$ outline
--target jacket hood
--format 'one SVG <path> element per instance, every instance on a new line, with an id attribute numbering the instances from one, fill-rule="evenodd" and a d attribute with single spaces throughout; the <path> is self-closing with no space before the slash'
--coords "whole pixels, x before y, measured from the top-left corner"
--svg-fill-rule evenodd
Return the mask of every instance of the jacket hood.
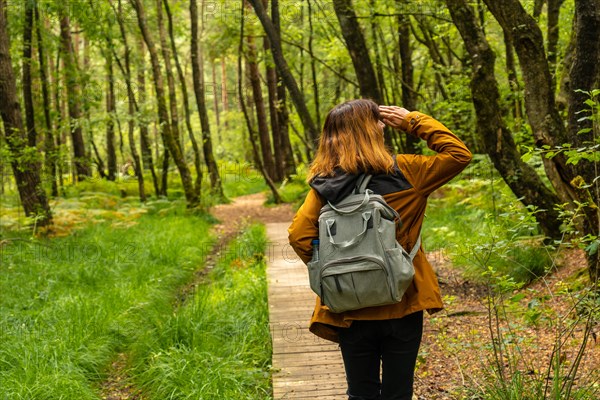
<path id="1" fill-rule="evenodd" d="M 310 186 L 314 189 L 324 198 L 331 203 L 336 204 L 350 194 L 354 188 L 360 175 L 356 174 L 349 174 L 340 170 L 336 170 L 334 176 L 330 177 L 323 177 L 317 176 L 310 182 Z"/>

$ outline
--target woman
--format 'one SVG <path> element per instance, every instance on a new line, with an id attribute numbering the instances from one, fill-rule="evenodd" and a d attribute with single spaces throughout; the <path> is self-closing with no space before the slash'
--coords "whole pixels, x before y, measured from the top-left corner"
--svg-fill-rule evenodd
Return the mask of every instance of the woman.
<path id="1" fill-rule="evenodd" d="M 312 254 L 311 241 L 318 238 L 318 218 L 321 207 L 329 201 L 334 204 L 349 194 L 362 173 L 367 172 L 373 175 L 368 188 L 383 196 L 387 203 L 399 213 L 402 223 L 396 233 L 397 239 L 404 249 L 411 249 L 417 241 L 423 220 L 428 197 L 433 191 L 449 181 L 467 166 L 473 156 L 464 144 L 442 124 L 427 115 L 395 106 L 379 106 L 370 100 L 360 99 L 346 102 L 335 107 L 327 114 L 316 156 L 310 168 L 308 179 L 311 189 L 288 230 L 290 244 L 305 263 L 310 261 Z M 443 306 L 436 276 L 421 247 L 414 260 L 415 274 L 413 281 L 400 303 L 337 313 L 330 312 L 318 297 L 310 325 L 310 331 L 323 338 L 340 343 L 347 379 L 349 400 L 368 399 L 412 399 L 414 371 L 423 328 L 423 310 L 433 313 L 441 310 Z M 390 155 L 384 144 L 383 129 L 386 125 L 426 140 L 429 148 L 438 154 L 431 156 L 406 154 Z M 383 368 L 380 381 L 380 362 Z"/>

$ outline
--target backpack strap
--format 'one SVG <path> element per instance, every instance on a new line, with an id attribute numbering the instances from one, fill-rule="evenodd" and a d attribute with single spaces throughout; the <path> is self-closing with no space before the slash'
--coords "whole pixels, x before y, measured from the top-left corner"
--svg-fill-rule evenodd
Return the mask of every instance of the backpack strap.
<path id="1" fill-rule="evenodd" d="M 362 174 L 357 181 L 354 193 L 356 194 L 365 193 L 368 185 L 372 177 L 372 175 L 368 174 Z"/>
<path id="2" fill-rule="evenodd" d="M 420 247 L 421 243 L 421 235 L 420 232 L 418 238 L 409 255 L 411 262 L 412 262 L 418 251 Z"/>

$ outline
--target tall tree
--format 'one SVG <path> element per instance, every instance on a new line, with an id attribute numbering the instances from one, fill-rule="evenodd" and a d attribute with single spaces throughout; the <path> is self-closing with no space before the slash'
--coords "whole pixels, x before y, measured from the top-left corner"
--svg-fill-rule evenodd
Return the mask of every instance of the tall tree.
<path id="1" fill-rule="evenodd" d="M 176 140 L 182 154 L 185 160 L 185 155 L 182 136 L 179 129 L 179 116 L 177 96 L 177 92 L 175 86 L 175 81 L 172 70 L 172 63 L 171 65 L 172 55 L 168 43 L 163 18 L 163 9 L 161 0 L 155 0 L 157 19 L 160 46 L 167 80 L 168 98 L 170 109 L 169 108 L 171 119 L 171 131 Z"/>
<path id="2" fill-rule="evenodd" d="M 45 226 L 51 224 L 52 216 L 46 196 L 42 186 L 39 171 L 39 162 L 32 157 L 33 148 L 28 146 L 28 142 L 24 129 L 17 92 L 16 80 L 12 65 L 9 38 L 7 28 L 7 21 L 6 6 L 4 1 L 0 1 L 0 112 L 4 126 L 4 133 L 10 154 L 10 160 L 22 205 L 27 216 L 37 217 L 36 225 Z"/>
<path id="3" fill-rule="evenodd" d="M 276 114 L 278 133 L 273 132 L 273 136 L 279 136 L 280 149 L 280 156 L 283 163 L 282 170 L 285 177 L 288 177 L 296 173 L 295 163 L 293 156 L 293 152 L 289 135 L 289 119 L 288 110 L 286 102 L 286 87 L 276 69 L 275 71 L 276 85 Z M 271 16 L 275 34 L 280 41 L 281 38 L 281 27 L 279 5 L 279 0 L 271 0 Z M 269 45 L 272 54 L 272 48 L 270 40 Z M 318 113 L 317 109 L 317 120 L 319 121 Z"/>
<path id="4" fill-rule="evenodd" d="M 169 152 L 172 156 L 179 172 L 187 202 L 188 208 L 195 208 L 200 205 L 200 199 L 194 190 L 193 181 L 190 171 L 186 163 L 179 145 L 171 130 L 169 119 L 169 115 L 165 98 L 164 83 L 158 55 L 155 44 L 148 27 L 145 10 L 141 0 L 130 0 L 136 12 L 139 27 L 149 52 L 152 68 L 156 98 L 158 105 L 158 114 L 160 126 L 160 131 L 164 142 Z"/>
<path id="5" fill-rule="evenodd" d="M 557 211 L 554 206 L 559 200 L 557 196 L 545 186 L 534 169 L 522 161 L 512 135 L 503 120 L 500 104 L 500 96 L 494 71 L 495 63 L 495 54 L 489 45 L 473 9 L 467 4 L 466 0 L 445 0 L 452 18 L 464 42 L 472 63 L 472 74 L 470 87 L 477 117 L 477 130 L 494 165 L 504 180 L 516 195 L 521 198 L 525 205 L 536 205 L 540 211 L 536 217 L 545 234 L 553 238 L 558 238 L 561 234 Z"/>
<path id="6" fill-rule="evenodd" d="M 544 51 L 543 36 L 539 27 L 533 18 L 527 12 L 518 0 L 507 0 L 500 2 L 489 0 L 484 0 L 488 8 L 502 27 L 503 31 L 510 37 L 518 57 L 525 88 L 525 102 L 527 117 L 532 129 L 537 147 L 548 146 L 553 149 L 556 145 L 567 143 L 566 130 L 555 103 L 554 87 L 546 55 Z M 550 159 L 543 156 L 544 166 L 547 174 L 562 202 L 569 202 L 578 198 L 570 184 L 572 174 L 564 156 L 560 154 Z"/>
<path id="7" fill-rule="evenodd" d="M 288 90 L 304 128 L 312 142 L 315 144 L 318 136 L 318 131 L 308 109 L 302 93 L 284 57 L 279 37 L 271 19 L 267 14 L 261 0 L 248 0 L 252 5 L 270 41 L 272 55 L 279 74 L 283 82 Z M 242 8 L 244 3 L 245 0 L 242 0 Z"/>
<path id="8" fill-rule="evenodd" d="M 263 166 L 266 172 L 271 179 L 276 180 L 274 171 L 275 167 L 271 145 L 269 130 L 266 111 L 264 104 L 262 93 L 261 79 L 257 61 L 258 55 L 252 36 L 247 36 L 247 50 L 246 55 L 248 71 L 252 92 L 252 96 L 255 108 L 258 130 L 258 138 L 259 140 Z"/>
<path id="9" fill-rule="evenodd" d="M 148 121 L 140 116 L 140 108 L 138 107 L 137 111 L 139 116 L 138 121 L 140 136 L 140 143 L 142 158 L 144 169 L 150 170 L 155 191 L 156 197 L 161 194 L 158 180 L 153 159 L 151 143 L 149 135 L 148 125 Z M 145 64 L 145 49 L 143 40 L 139 40 L 139 59 L 137 63 L 137 81 L 138 103 L 143 107 L 146 101 Z"/>
<path id="10" fill-rule="evenodd" d="M 359 84 L 361 97 L 369 98 L 379 104 L 383 104 L 383 100 L 373 65 L 370 58 L 364 35 L 360 26 L 356 15 L 352 7 L 351 0 L 333 0 L 334 9 L 339 22 L 342 33 L 354 67 Z"/>
<path id="11" fill-rule="evenodd" d="M 207 166 L 211 181 L 212 190 L 218 196 L 223 198 L 224 196 L 221 179 L 216 161 L 214 155 L 209 122 L 205 98 L 205 90 L 202 53 L 199 42 L 198 12 L 196 0 L 190 0 L 191 36 L 191 57 L 194 93 L 195 93 L 196 103 L 201 123 L 203 150 L 205 162 Z M 225 75 L 222 79 L 226 79 Z"/>
<path id="12" fill-rule="evenodd" d="M 86 154 L 81 124 L 81 112 L 80 103 L 81 99 L 78 72 L 78 66 L 75 57 L 69 17 L 64 7 L 60 7 L 60 31 L 62 56 L 64 67 L 64 76 L 67 95 L 67 99 L 69 118 L 69 122 L 73 151 L 73 157 L 77 179 L 81 180 L 91 175 L 90 164 L 89 160 Z"/>
<path id="13" fill-rule="evenodd" d="M 363 98 L 370 98 L 378 104 L 384 104 L 384 101 L 381 90 L 381 82 L 378 82 L 374 67 L 371 61 L 364 35 L 352 6 L 351 0 L 333 0 L 333 4 L 336 15 L 339 22 L 343 37 L 350 55 L 359 84 L 360 94 Z M 390 128 L 386 128 L 384 134 L 386 145 L 391 148 L 394 148 L 393 136 L 395 132 Z"/>
<path id="14" fill-rule="evenodd" d="M 245 17 L 244 13 L 245 9 L 245 0 L 242 0 L 240 24 L 240 39 L 238 49 L 237 71 L 238 79 L 238 94 L 240 104 L 248 132 L 251 145 L 256 166 L 263 176 L 273 195 L 276 204 L 283 202 L 274 183 L 267 173 L 259 156 L 259 151 L 256 144 L 254 130 L 250 115 L 247 109 L 245 102 L 242 82 L 243 78 L 242 68 L 242 64 L 244 37 L 244 23 Z"/>
<path id="15" fill-rule="evenodd" d="M 277 110 L 277 75 L 276 70 L 269 56 L 265 60 L 265 74 L 267 85 L 269 118 L 273 148 L 273 157 L 274 166 L 272 170 L 272 177 L 277 182 L 282 182 L 285 172 L 285 167 L 283 158 L 283 154 Z M 270 43 L 267 36 L 263 37 L 263 49 L 267 55 L 270 50 Z M 263 0 L 264 8 L 268 8 L 269 0 Z"/>
<path id="16" fill-rule="evenodd" d="M 51 106 L 46 55 L 44 51 L 45 46 L 42 33 L 42 22 L 40 19 L 36 2 L 34 6 L 36 25 L 36 30 L 38 57 L 42 95 L 45 127 L 44 138 L 45 164 L 46 169 L 51 181 L 51 196 L 58 196 L 58 188 L 56 172 L 56 165 L 57 155 L 54 141 L 53 126 L 50 111 Z"/>
<path id="17" fill-rule="evenodd" d="M 125 50 L 125 69 L 124 73 L 127 84 L 128 102 L 128 112 L 129 116 L 128 121 L 128 137 L 129 145 L 133 161 L 133 165 L 138 184 L 138 189 L 140 201 L 144 202 L 146 199 L 145 186 L 141 160 L 137 148 L 134 136 L 135 122 L 135 115 L 137 107 L 135 98 L 135 94 L 132 88 L 131 57 L 131 53 L 126 34 L 123 19 L 123 12 L 121 0 L 118 0 L 118 6 L 117 17 Z"/>
<path id="18" fill-rule="evenodd" d="M 173 19 L 168 0 L 163 0 L 164 7 L 167 15 L 168 30 L 171 50 L 175 64 L 182 94 L 185 123 L 189 138 L 192 144 L 192 148 L 194 153 L 194 164 L 196 171 L 195 191 L 200 195 L 202 182 L 202 176 L 201 157 L 199 147 L 192 128 L 188 96 L 187 85 L 180 62 L 176 45 L 173 24 Z"/>

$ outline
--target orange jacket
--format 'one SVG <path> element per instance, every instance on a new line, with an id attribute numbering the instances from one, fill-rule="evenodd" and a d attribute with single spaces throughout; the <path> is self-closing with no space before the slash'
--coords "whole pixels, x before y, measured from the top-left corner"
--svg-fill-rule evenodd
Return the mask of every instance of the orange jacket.
<path id="1" fill-rule="evenodd" d="M 443 125 L 431 117 L 418 112 L 410 112 L 402 123 L 401 129 L 426 140 L 429 148 L 438 153 L 432 156 L 401 154 L 396 156 L 399 169 L 412 187 L 384 195 L 385 201 L 399 213 L 402 224 L 397 231 L 397 240 L 406 249 L 411 249 L 416 242 L 422 225 L 428 197 L 433 191 L 449 181 L 463 170 L 472 159 L 471 153 L 459 139 Z M 338 342 L 337 327 L 347 327 L 355 320 L 380 320 L 398 318 L 424 309 L 431 313 L 440 311 L 443 307 L 437 278 L 421 246 L 414 260 L 415 274 L 413 281 L 401 302 L 396 304 L 368 308 L 340 313 L 333 313 L 317 299 L 315 309 L 310 322 L 310 331 L 325 339 Z M 312 258 L 311 240 L 318 238 L 318 219 L 320 209 L 327 201 L 312 187 L 303 204 L 298 210 L 288 231 L 290 244 L 301 259 L 306 263 Z"/>

